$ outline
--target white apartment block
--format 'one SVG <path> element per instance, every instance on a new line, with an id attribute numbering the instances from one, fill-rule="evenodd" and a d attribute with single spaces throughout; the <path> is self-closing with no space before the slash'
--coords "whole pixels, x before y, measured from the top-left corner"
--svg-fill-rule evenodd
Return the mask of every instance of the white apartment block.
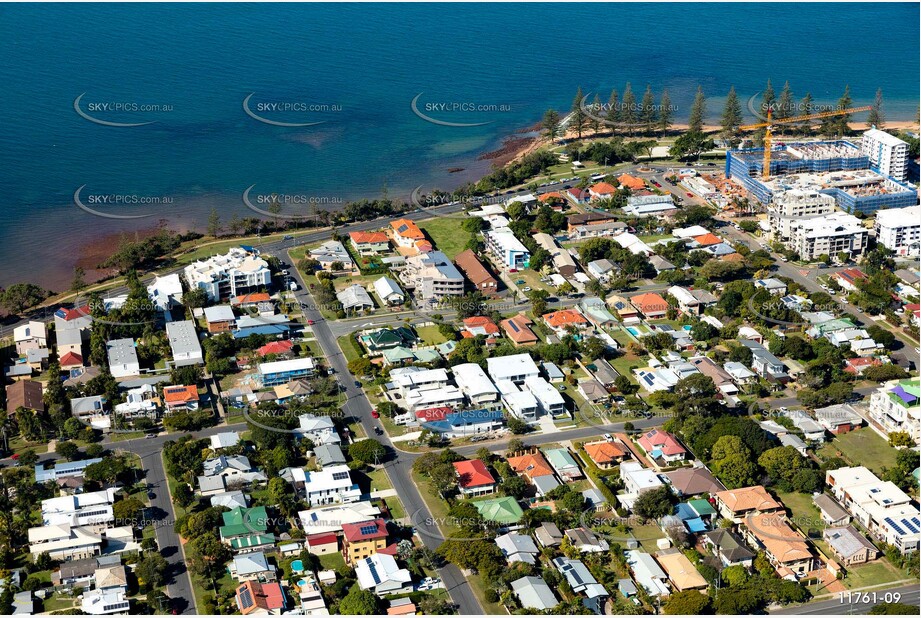
<path id="1" fill-rule="evenodd" d="M 903 553 L 917 551 L 921 537 L 921 513 L 912 503 L 910 497 L 893 483 L 888 481 L 884 482 L 865 467 L 846 467 L 826 472 L 826 482 L 835 497 L 853 517 L 878 539 L 896 547 Z"/>
<path id="2" fill-rule="evenodd" d="M 917 205 L 905 208 L 880 210 L 876 212 L 875 229 L 877 242 L 900 256 L 918 257 L 921 253 L 921 206 Z"/>
<path id="3" fill-rule="evenodd" d="M 458 387 L 467 398 L 473 406 L 490 406 L 499 400 L 499 391 L 480 366 L 474 363 L 465 363 L 452 368 L 455 381 Z"/>
<path id="4" fill-rule="evenodd" d="M 357 502 L 361 497 L 361 491 L 358 485 L 353 482 L 347 465 L 333 465 L 318 471 L 309 471 L 299 468 L 291 469 L 296 488 L 300 484 L 303 497 L 313 506 L 331 504 Z"/>
<path id="5" fill-rule="evenodd" d="M 776 194 L 768 208 L 768 222 L 772 239 L 781 242 L 786 242 L 790 240 L 792 223 L 804 219 L 822 217 L 836 211 L 836 203 L 834 197 L 808 189 L 793 189 Z"/>
<path id="6" fill-rule="evenodd" d="M 400 274 L 400 278 L 407 287 L 415 290 L 416 294 L 424 300 L 438 300 L 450 296 L 461 296 L 464 292 L 464 280 L 463 276 L 445 254 L 439 251 L 434 251 L 427 253 L 423 253 L 407 258 L 405 267 Z"/>
<path id="7" fill-rule="evenodd" d="M 882 386 L 871 395 L 868 412 L 871 418 L 879 424 L 886 433 L 899 432 L 908 433 L 916 444 L 921 444 L 921 403 L 918 378 L 908 380 L 892 381 Z"/>
<path id="8" fill-rule="evenodd" d="M 507 411 L 513 416 L 523 421 L 530 423 L 536 422 L 540 412 L 540 405 L 534 394 L 527 390 L 520 389 L 515 383 L 510 380 L 497 380 L 496 385 L 501 394 L 503 404 Z"/>
<path id="9" fill-rule="evenodd" d="M 861 142 L 861 152 L 869 157 L 871 166 L 876 168 L 881 173 L 897 180 L 905 180 L 906 175 L 909 147 L 907 143 L 887 132 L 873 128 L 864 133 Z"/>
<path id="10" fill-rule="evenodd" d="M 491 230 L 484 233 L 484 238 L 487 249 L 493 254 L 501 265 L 507 269 L 519 270 L 529 266 L 530 254 L 526 247 L 521 243 L 509 228 L 501 228 L 497 230 Z"/>
<path id="11" fill-rule="evenodd" d="M 65 561 L 89 558 L 101 554 L 103 542 L 103 536 L 89 528 L 77 527 L 63 524 L 57 525 L 35 527 L 28 530 L 28 536 L 31 556 L 36 557 L 46 551 L 53 560 Z"/>
<path id="12" fill-rule="evenodd" d="M 199 260 L 185 267 L 184 276 L 190 287 L 204 289 L 210 301 L 217 301 L 223 298 L 238 296 L 257 291 L 261 288 L 268 288 L 271 284 L 271 272 L 265 260 L 249 253 L 241 248 L 231 248 L 226 255 L 212 257 L 205 260 Z"/>
<path id="13" fill-rule="evenodd" d="M 836 212 L 823 217 L 795 220 L 791 221 L 790 239 L 786 244 L 788 248 L 796 252 L 804 260 L 813 260 L 824 253 L 832 257 L 842 252 L 847 253 L 852 257 L 860 256 L 867 247 L 869 232 L 855 216 L 842 212 Z"/>
<path id="14" fill-rule="evenodd" d="M 85 527 L 96 532 L 101 532 L 114 521 L 113 506 L 115 499 L 116 488 L 111 488 L 106 490 L 63 496 L 42 501 L 41 506 L 43 525 L 48 526 L 56 526 L 63 525 L 81 527 Z"/>

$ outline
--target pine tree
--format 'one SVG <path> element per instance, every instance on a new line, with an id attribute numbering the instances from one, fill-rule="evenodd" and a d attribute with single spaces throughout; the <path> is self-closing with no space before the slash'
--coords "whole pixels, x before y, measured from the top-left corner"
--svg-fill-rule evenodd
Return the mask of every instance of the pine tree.
<path id="1" fill-rule="evenodd" d="M 546 111 L 542 120 L 542 127 L 550 141 L 553 142 L 559 134 L 560 128 L 560 117 L 559 113 L 552 109 Z"/>
<path id="2" fill-rule="evenodd" d="M 801 101 L 800 105 L 802 113 L 797 115 L 808 115 L 813 113 L 813 98 L 811 93 L 807 92 Z M 810 121 L 804 121 L 801 123 L 796 123 L 801 132 L 807 132 L 810 126 Z"/>
<path id="3" fill-rule="evenodd" d="M 841 136 L 846 135 L 850 130 L 849 123 L 851 114 L 843 114 L 843 115 L 835 117 L 836 123 L 836 129 L 835 134 Z M 837 103 L 837 110 L 843 110 L 851 107 L 853 103 L 850 93 L 849 85 L 847 85 L 843 94 Z"/>
<path id="4" fill-rule="evenodd" d="M 882 110 L 883 102 L 883 98 L 881 89 L 878 89 L 876 93 L 874 102 L 868 116 L 867 121 L 868 127 L 874 127 L 878 129 L 882 129 L 885 122 L 885 118 Z"/>
<path id="5" fill-rule="evenodd" d="M 217 209 L 213 207 L 210 212 L 208 220 L 208 234 L 213 237 L 217 237 L 221 230 L 220 221 L 220 217 Z"/>
<path id="6" fill-rule="evenodd" d="M 651 85 L 647 84 L 640 106 L 641 114 L 641 120 L 643 125 L 644 131 L 648 132 L 652 130 L 657 118 L 653 94 L 651 89 Z"/>
<path id="7" fill-rule="evenodd" d="M 770 79 L 768 79 L 766 87 L 763 93 L 762 107 L 761 112 L 766 117 L 768 111 L 772 110 L 772 117 L 774 114 L 774 105 L 776 98 L 775 92 Z"/>
<path id="8" fill-rule="evenodd" d="M 660 108 L 658 122 L 659 130 L 664 134 L 666 134 L 670 128 L 673 114 L 672 114 L 670 98 L 667 89 L 663 91 L 660 102 Z"/>
<path id="9" fill-rule="evenodd" d="M 793 116 L 793 95 L 788 81 L 786 81 L 777 101 L 777 105 L 775 106 L 774 117 L 779 120 L 789 118 Z M 787 125 L 780 125 L 781 133 L 785 132 L 787 129 Z"/>
<path id="10" fill-rule="evenodd" d="M 617 90 L 613 89 L 608 100 L 608 108 L 605 116 L 606 120 L 611 126 L 612 133 L 616 132 L 616 124 L 620 122 L 620 107 L 619 94 Z"/>
<path id="11" fill-rule="evenodd" d="M 702 132 L 704 118 L 706 111 L 706 101 L 701 87 L 699 85 L 692 105 L 688 122 L 689 126 L 689 132 Z"/>
<path id="12" fill-rule="evenodd" d="M 599 95 L 596 93 L 591 105 L 592 113 L 588 119 L 588 123 L 594 135 L 595 134 L 599 133 L 601 125 L 601 113 L 602 107 Z"/>
<path id="13" fill-rule="evenodd" d="M 578 138 L 581 139 L 585 124 L 586 116 L 583 108 L 582 107 L 582 101 L 584 97 L 581 86 L 578 89 L 572 104 L 570 126 L 576 130 Z"/>
<path id="14" fill-rule="evenodd" d="M 71 291 L 78 292 L 86 287 L 85 276 L 85 269 L 79 266 L 74 269 L 74 276 L 71 283 Z"/>
<path id="15" fill-rule="evenodd" d="M 724 138 L 734 142 L 739 130 L 742 120 L 742 105 L 735 90 L 734 86 L 732 86 L 727 96 L 721 120 L 722 133 Z"/>
<path id="16" fill-rule="evenodd" d="M 620 116 L 622 122 L 629 125 L 633 125 L 636 123 L 636 101 L 635 96 L 632 91 L 631 85 L 628 81 L 626 85 L 622 101 L 622 108 Z M 633 131 L 633 127 L 631 126 L 629 130 L 632 136 Z"/>

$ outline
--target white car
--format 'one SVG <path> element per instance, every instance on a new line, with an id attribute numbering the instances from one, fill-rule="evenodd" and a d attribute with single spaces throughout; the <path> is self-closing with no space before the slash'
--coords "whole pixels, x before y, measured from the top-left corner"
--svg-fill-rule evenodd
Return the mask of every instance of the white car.
<path id="1" fill-rule="evenodd" d="M 605 433 L 607 434 L 603 434 L 603 437 L 606 441 L 611 442 L 613 441 L 613 438 L 611 434 Z"/>
<path id="2" fill-rule="evenodd" d="M 522 292 L 526 293 L 531 291 L 533 289 L 530 287 L 524 287 L 523 289 L 522 287 Z"/>

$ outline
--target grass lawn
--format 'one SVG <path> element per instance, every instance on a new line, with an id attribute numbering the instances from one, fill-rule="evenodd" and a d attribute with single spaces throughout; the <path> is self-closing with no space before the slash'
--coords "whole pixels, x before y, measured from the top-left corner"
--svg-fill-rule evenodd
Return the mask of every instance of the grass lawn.
<path id="1" fill-rule="evenodd" d="M 400 499 L 394 495 L 383 499 L 389 510 L 393 519 L 396 520 L 404 519 L 407 515 Z"/>
<path id="2" fill-rule="evenodd" d="M 666 537 L 665 533 L 654 523 L 638 525 L 631 527 L 631 532 L 636 539 L 645 551 L 652 553 L 659 551 L 656 543 L 658 539 Z"/>
<path id="3" fill-rule="evenodd" d="M 363 356 L 358 343 L 351 334 L 348 334 L 338 337 L 337 342 L 343 353 L 348 363 L 349 362 Z"/>
<path id="4" fill-rule="evenodd" d="M 414 329 L 419 337 L 425 345 L 436 345 L 445 342 L 446 338 L 441 334 L 437 326 L 433 325 Z"/>
<path id="5" fill-rule="evenodd" d="M 209 580 L 205 582 L 196 576 L 190 575 L 190 578 L 195 599 L 195 605 L 197 609 L 203 607 L 204 596 L 208 594 L 215 596 L 215 585 L 219 593 L 228 590 L 234 590 L 237 584 L 230 574 L 226 572 L 221 578 L 214 581 L 213 583 Z"/>
<path id="6" fill-rule="evenodd" d="M 487 588 L 487 583 L 483 579 L 481 574 L 471 575 L 466 576 L 468 580 L 471 584 L 471 588 L 483 609 L 485 614 L 490 615 L 504 615 L 507 613 L 502 605 L 496 603 L 491 603 L 486 600 L 485 596 L 485 592 Z"/>
<path id="7" fill-rule="evenodd" d="M 449 259 L 453 259 L 456 255 L 463 251 L 470 237 L 469 233 L 461 229 L 457 219 L 445 217 L 437 217 L 423 221 L 421 228 L 434 243 L 437 250 L 442 251 Z"/>
<path id="8" fill-rule="evenodd" d="M 820 512 L 813 502 L 810 494 L 796 492 L 782 493 L 778 492 L 777 494 L 782 503 L 791 511 L 791 522 L 803 532 L 808 534 L 811 529 L 820 533 L 824 530 L 825 525 L 821 518 Z"/>
<path id="9" fill-rule="evenodd" d="M 71 609 L 78 603 L 78 600 L 72 597 L 56 594 L 50 598 L 42 601 L 43 611 L 48 612 Z"/>
<path id="10" fill-rule="evenodd" d="M 555 294 L 555 288 L 540 281 L 541 277 L 539 273 L 531 269 L 524 269 L 514 273 L 509 273 L 508 277 L 515 283 L 524 294 L 523 288 L 529 287 L 535 290 L 539 289 L 548 291 Z M 524 284 L 516 284 L 520 280 L 525 280 Z"/>
<path id="11" fill-rule="evenodd" d="M 613 360 L 609 361 L 611 365 L 619 374 L 624 376 L 636 384 L 636 380 L 630 367 L 641 368 L 648 366 L 648 358 L 636 356 L 630 354 L 626 354 Z"/>
<path id="12" fill-rule="evenodd" d="M 422 497 L 434 521 L 438 522 L 443 537 L 449 537 L 458 530 L 455 526 L 451 525 L 448 516 L 449 509 L 448 505 L 436 492 L 426 478 L 412 470 L 412 478 Z"/>
<path id="13" fill-rule="evenodd" d="M 902 572 L 891 564 L 884 558 L 883 558 L 867 564 L 848 567 L 843 583 L 850 589 L 860 588 L 870 586 L 878 585 L 898 581 L 909 578 L 907 574 Z"/>
<path id="14" fill-rule="evenodd" d="M 370 479 L 370 486 L 372 490 L 377 491 L 392 489 L 392 485 L 386 471 L 383 467 L 372 469 L 363 473 Z"/>
<path id="15" fill-rule="evenodd" d="M 879 475 L 884 467 L 892 468 L 896 466 L 896 450 L 871 429 L 866 427 L 848 433 L 837 436 L 830 442 L 817 451 L 817 455 L 825 460 L 839 455 L 853 465 L 863 465 Z"/>
<path id="16" fill-rule="evenodd" d="M 340 553 L 336 552 L 334 553 L 320 555 L 319 560 L 321 565 L 324 570 L 345 571 L 345 563 L 343 557 Z"/>

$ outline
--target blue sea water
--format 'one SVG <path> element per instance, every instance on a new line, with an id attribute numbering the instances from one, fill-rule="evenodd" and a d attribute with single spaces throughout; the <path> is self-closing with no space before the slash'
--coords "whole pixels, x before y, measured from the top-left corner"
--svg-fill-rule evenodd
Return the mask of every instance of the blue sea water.
<path id="1" fill-rule="evenodd" d="M 144 228 L 163 218 L 176 228 L 201 227 L 213 205 L 224 217 L 253 215 L 242 204 L 242 191 L 293 193 L 331 203 L 383 194 L 405 199 L 414 187 L 449 189 L 490 169 L 491 163 L 476 157 L 499 146 L 503 138 L 537 122 L 546 108 L 568 109 L 578 86 L 606 100 L 609 91 L 630 81 L 639 99 L 648 82 L 657 96 L 666 87 L 683 123 L 698 83 L 709 97 L 709 114 L 714 118 L 731 84 L 744 99 L 759 92 L 769 77 L 777 90 L 788 79 L 797 98 L 810 91 L 817 102 L 834 102 L 848 84 L 856 103 L 868 104 L 882 87 L 889 119 L 911 119 L 917 111 L 919 84 L 919 8 L 917 4 L 752 4 L 306 4 L 88 4 L 0 5 L 0 81 L 3 85 L 3 146 L 0 150 L 4 215 L 0 220 L 0 285 L 27 279 L 57 288 L 66 283 L 85 245 L 110 233 Z M 146 219 L 119 221 L 96 217 L 73 206 L 74 191 L 83 185 L 82 200 L 105 195 L 167 197 L 171 203 L 98 205 L 106 213 L 155 215 Z M 258 122 L 243 112 L 243 99 L 253 93 L 249 108 L 273 122 L 323 122 L 294 128 Z M 122 123 L 155 122 L 137 127 L 104 127 L 79 116 L 73 101 L 83 93 L 79 108 L 96 119 Z M 161 105 L 160 111 L 108 111 L 104 105 Z M 478 126 L 443 126 L 424 121 L 410 109 L 415 96 L 419 111 L 437 120 Z M 272 104 L 323 106 L 321 111 L 270 109 Z M 307 206 L 284 206 L 292 212 L 306 212 Z"/>

